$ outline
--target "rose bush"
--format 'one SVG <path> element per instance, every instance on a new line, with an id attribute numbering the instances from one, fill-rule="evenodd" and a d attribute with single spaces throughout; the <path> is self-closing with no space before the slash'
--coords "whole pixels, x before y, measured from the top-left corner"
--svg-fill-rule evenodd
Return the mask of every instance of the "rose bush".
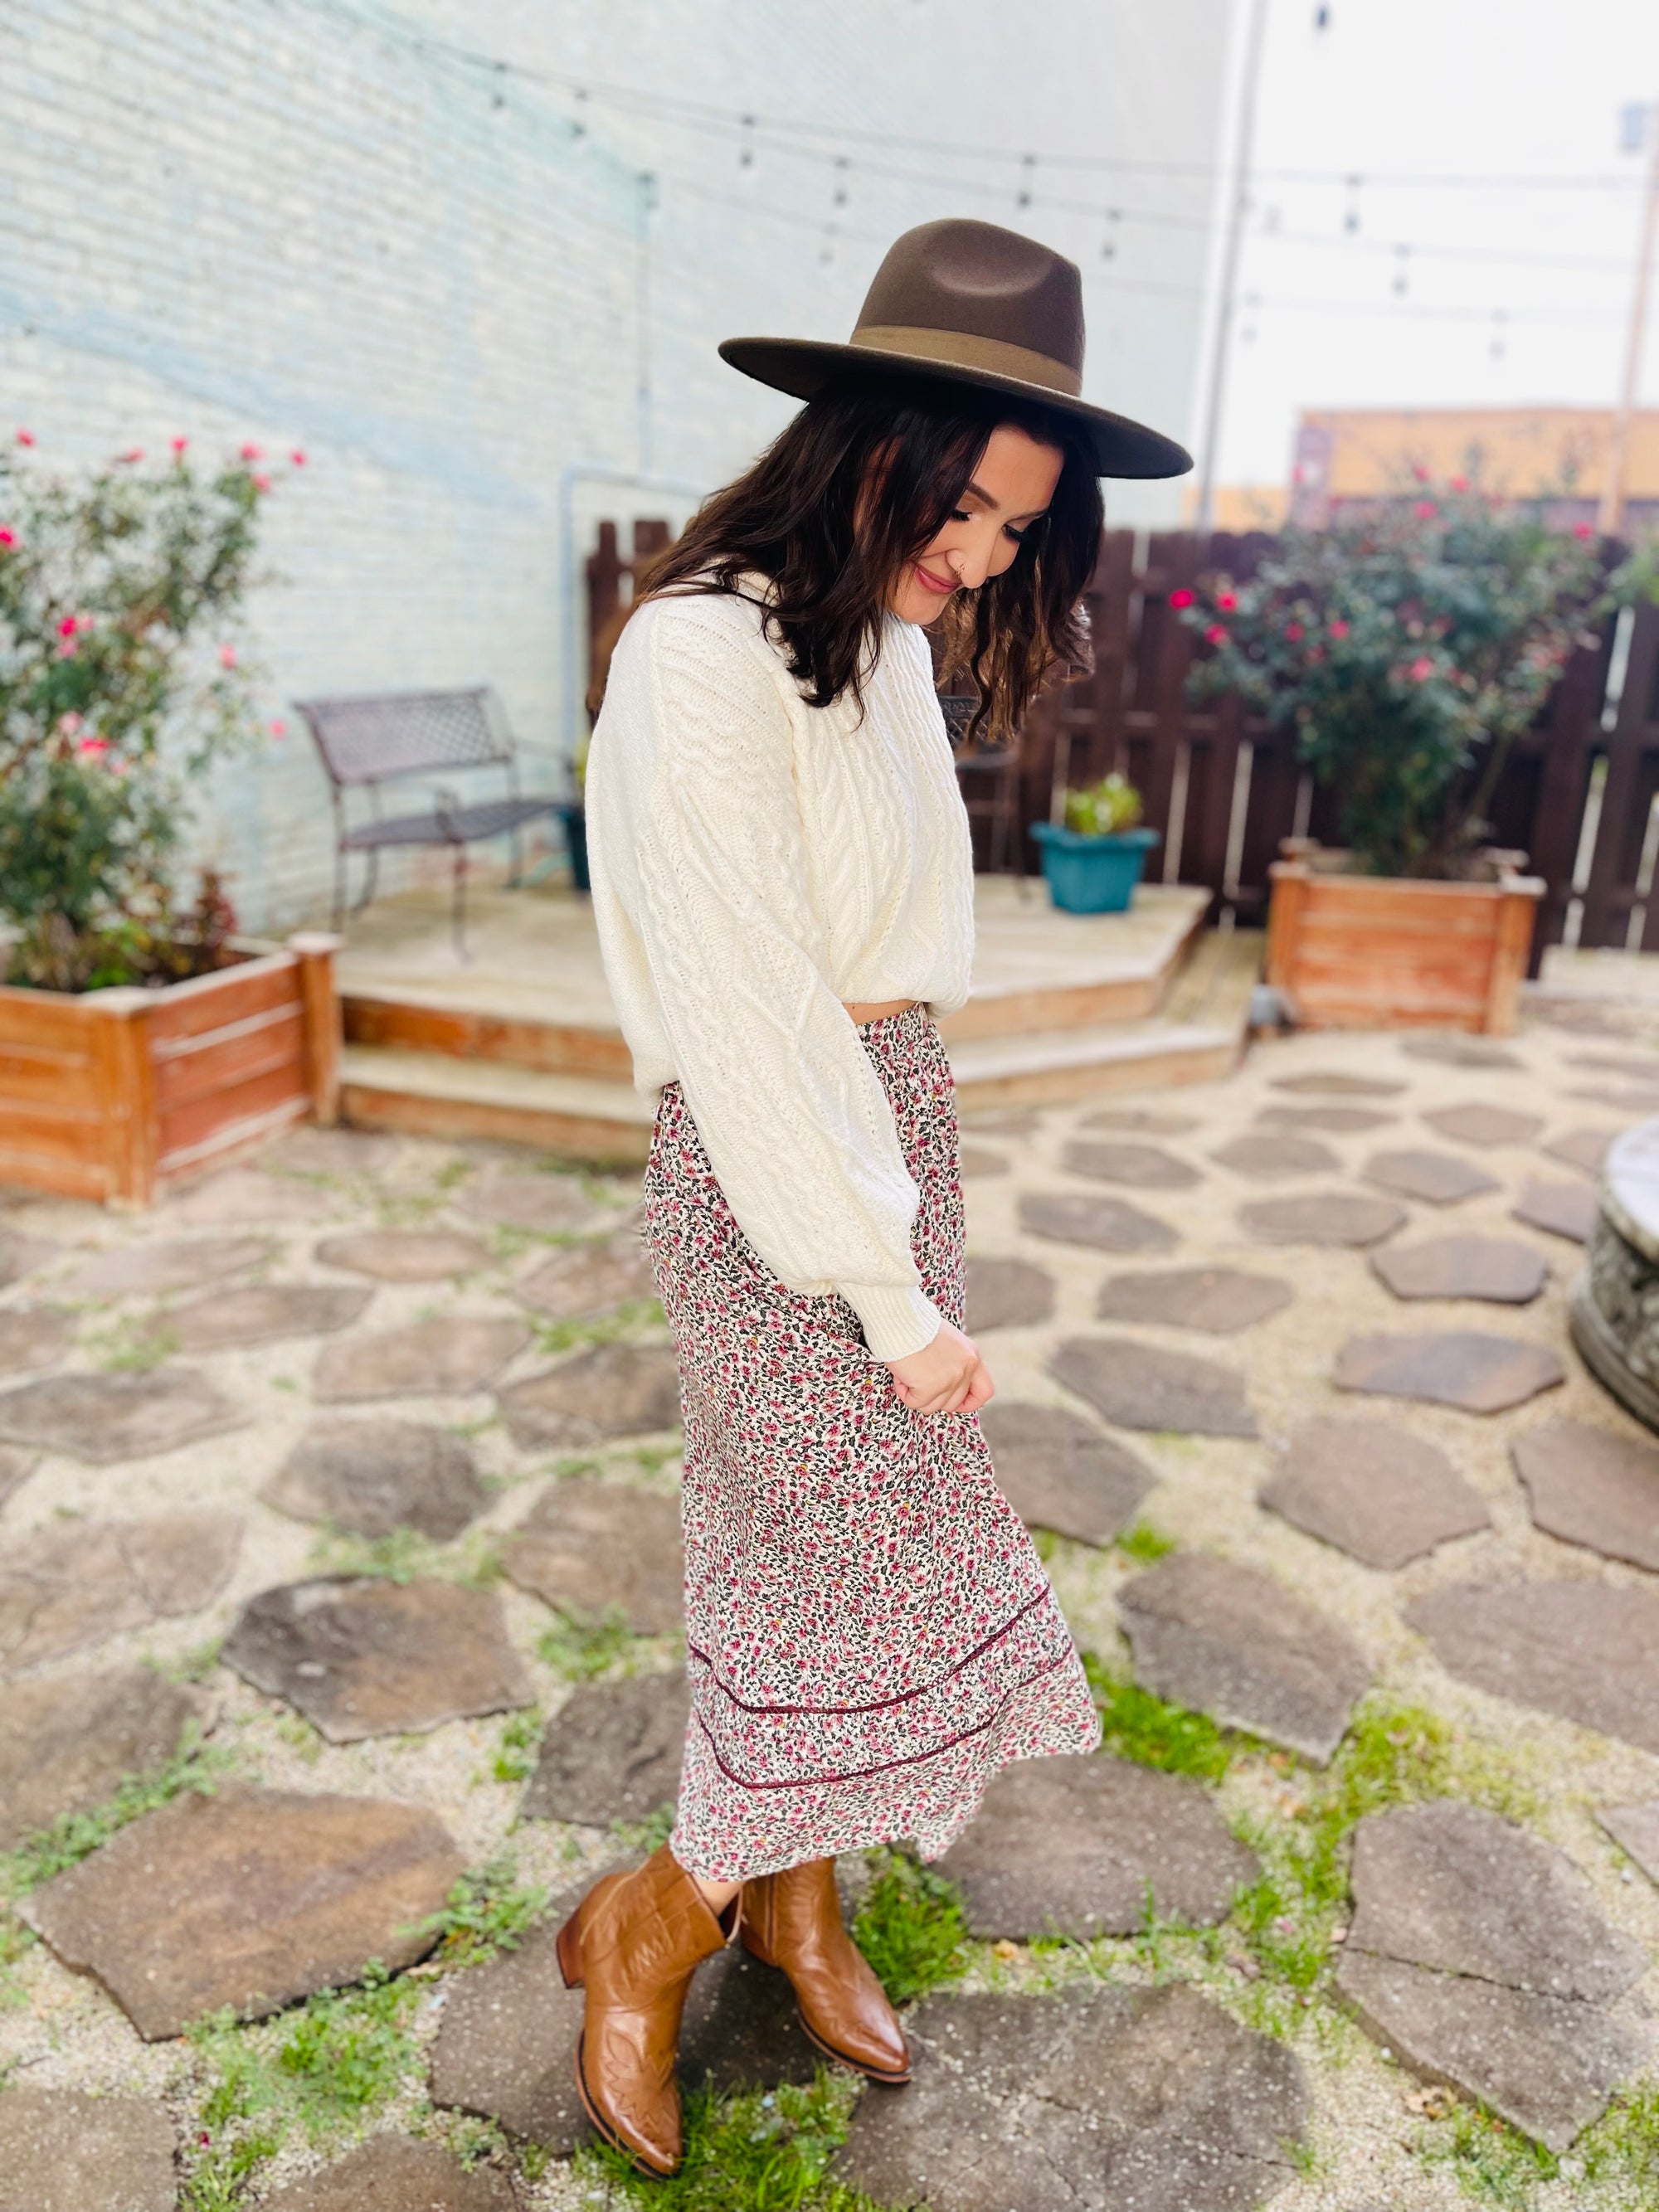
<path id="1" fill-rule="evenodd" d="M 1511 746 L 1533 724 L 1573 649 L 1613 607 L 1652 589 L 1656 568 L 1651 548 L 1632 556 L 1610 576 L 1589 526 L 1566 532 L 1551 526 L 1536 506 L 1499 502 L 1461 477 L 1364 513 L 1342 514 L 1327 528 L 1288 527 L 1250 580 L 1212 579 L 1205 591 L 1172 593 L 1180 617 L 1209 648 L 1191 669 L 1188 691 L 1199 701 L 1234 691 L 1275 726 L 1294 729 L 1300 757 L 1337 796 L 1343 838 L 1364 868 L 1383 876 L 1444 877 L 1463 873 L 1492 833 L 1488 811 Z"/>
<path id="2" fill-rule="evenodd" d="M 181 908 L 170 871 L 190 781 L 216 758 L 256 739 L 258 670 L 246 661 L 239 638 L 256 548 L 259 505 L 271 484 L 257 447 L 245 446 L 238 458 L 198 471 L 180 438 L 161 465 L 146 468 L 139 450 L 75 477 L 40 469 L 25 431 L 12 451 L 0 450 L 0 919 L 8 926 L 7 980 L 70 991 L 120 982 L 165 982 L 219 963 L 234 922 L 222 885 L 210 877 Z"/>

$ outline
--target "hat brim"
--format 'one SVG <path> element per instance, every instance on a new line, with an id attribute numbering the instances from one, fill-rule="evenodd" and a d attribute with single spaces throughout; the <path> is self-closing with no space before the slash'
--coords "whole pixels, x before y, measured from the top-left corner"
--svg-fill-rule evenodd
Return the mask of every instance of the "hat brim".
<path id="1" fill-rule="evenodd" d="M 1180 444 L 1134 421 L 1034 382 L 989 371 L 897 351 L 857 345 L 786 338 L 735 337 L 720 343 L 720 356 L 745 375 L 798 398 L 812 399 L 837 374 L 876 368 L 995 391 L 1067 417 L 1085 429 L 1097 476 L 1125 479 L 1167 479 L 1190 472 L 1194 458 Z"/>

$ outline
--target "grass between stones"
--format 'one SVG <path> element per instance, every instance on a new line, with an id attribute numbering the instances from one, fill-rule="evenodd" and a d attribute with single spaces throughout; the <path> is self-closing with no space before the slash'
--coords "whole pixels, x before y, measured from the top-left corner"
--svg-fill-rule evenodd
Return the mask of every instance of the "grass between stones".
<path id="1" fill-rule="evenodd" d="M 842 2141 L 858 2089 L 848 2076 L 821 2069 L 813 2085 L 715 2096 L 695 2092 L 684 2100 L 685 2154 L 680 2172 L 670 2180 L 644 2179 L 620 2155 L 603 2147 L 577 2154 L 575 2178 L 605 2189 L 605 2199 L 669 2212 L 880 2212 L 870 2198 L 831 2179 L 827 2170 Z"/>
<path id="2" fill-rule="evenodd" d="M 963 1901 L 954 1885 L 902 1851 L 889 1850 L 871 1855 L 874 1878 L 853 1927 L 854 1936 L 893 2004 L 904 2004 L 945 1982 L 958 1978 L 966 1970 L 968 1937 Z"/>
<path id="3" fill-rule="evenodd" d="M 549 1354 L 557 1354 L 580 1347 L 642 1338 L 666 1328 L 665 1317 L 659 1303 L 654 1297 L 629 1299 L 612 1312 L 599 1317 L 580 1320 L 556 1320 L 532 1314 L 529 1318 L 537 1349 Z"/>
<path id="4" fill-rule="evenodd" d="M 589 1681 L 616 1669 L 630 1674 L 645 1639 L 635 1638 L 620 1608 L 611 1607 L 593 1615 L 557 1607 L 554 1611 L 554 1624 L 539 1637 L 536 1648 L 538 1657 L 563 1679 L 576 1682 Z"/>
<path id="5" fill-rule="evenodd" d="M 544 1911 L 550 1894 L 544 1886 L 519 1884 L 515 1858 L 503 1852 L 476 1872 L 465 1873 L 453 1887 L 443 1911 L 418 1924 L 419 1932 L 440 1937 L 435 1962 L 441 1967 L 466 1968 L 482 1963 L 502 1951 L 513 1951 Z"/>
<path id="6" fill-rule="evenodd" d="M 503 1581 L 505 1571 L 497 1538 L 488 1530 L 473 1530 L 453 1543 L 440 1544 L 404 1524 L 372 1539 L 331 1527 L 317 1538 L 306 1564 L 311 1575 L 355 1576 L 386 1578 L 404 1585 L 416 1580 L 440 1579 L 481 1589 L 495 1586 Z"/>
<path id="7" fill-rule="evenodd" d="M 1223 1730 L 1206 1716 L 1165 1701 L 1114 1673 L 1095 1654 L 1084 1654 L 1084 1662 L 1093 1698 L 1101 1714 L 1104 1751 L 1135 1762 L 1213 1784 L 1222 1780 L 1240 1748 L 1248 1747 L 1249 1740 Z"/>

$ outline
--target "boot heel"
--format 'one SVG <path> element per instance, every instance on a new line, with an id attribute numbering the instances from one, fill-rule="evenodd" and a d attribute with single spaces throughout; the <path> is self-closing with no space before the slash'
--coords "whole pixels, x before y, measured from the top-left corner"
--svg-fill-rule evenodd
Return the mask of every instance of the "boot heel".
<path id="1" fill-rule="evenodd" d="M 580 1907 L 560 1929 L 556 1942 L 556 1953 L 562 1981 L 568 1990 L 582 1987 L 584 1979 L 579 1922 L 580 1917 Z"/>

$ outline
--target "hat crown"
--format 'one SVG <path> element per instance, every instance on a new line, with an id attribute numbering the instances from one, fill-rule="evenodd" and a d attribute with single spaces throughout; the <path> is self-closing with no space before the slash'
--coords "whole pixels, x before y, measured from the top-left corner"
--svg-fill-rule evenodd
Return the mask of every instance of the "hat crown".
<path id="1" fill-rule="evenodd" d="M 998 226 L 971 219 L 945 219 L 921 226 L 902 234 L 886 253 L 866 295 L 854 332 L 908 328 L 950 332 L 1048 357 L 1081 379 L 1085 339 L 1080 274 L 1074 263 L 1035 240 Z"/>

